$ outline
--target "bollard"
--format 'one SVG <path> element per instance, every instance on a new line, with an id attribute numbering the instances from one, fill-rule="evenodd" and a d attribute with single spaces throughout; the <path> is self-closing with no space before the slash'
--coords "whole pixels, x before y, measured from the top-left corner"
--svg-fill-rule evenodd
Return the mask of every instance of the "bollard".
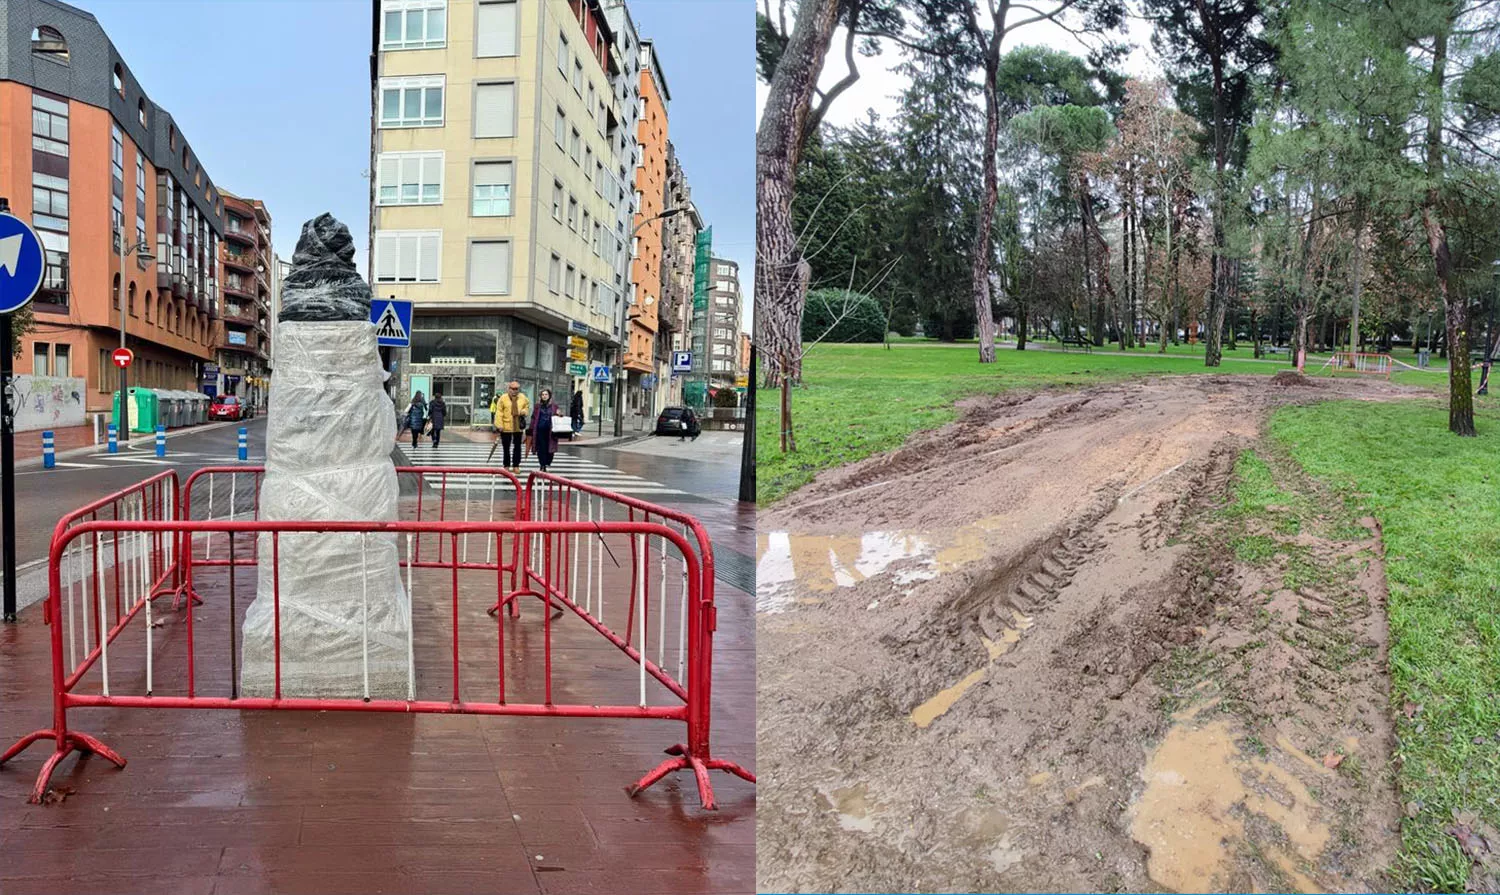
<path id="1" fill-rule="evenodd" d="M 238 460 L 243 461 L 248 460 L 248 436 L 246 427 L 239 427 L 238 432 Z"/>
<path id="2" fill-rule="evenodd" d="M 54 434 L 52 431 L 42 431 L 42 446 L 43 452 L 44 468 L 51 469 L 55 467 L 55 457 Z"/>
<path id="3" fill-rule="evenodd" d="M 117 425 L 111 422 L 108 426 L 108 453 L 118 453 Z"/>
<path id="4" fill-rule="evenodd" d="M 165 426 L 159 425 L 156 428 L 156 457 L 165 457 L 166 453 L 166 443 Z"/>

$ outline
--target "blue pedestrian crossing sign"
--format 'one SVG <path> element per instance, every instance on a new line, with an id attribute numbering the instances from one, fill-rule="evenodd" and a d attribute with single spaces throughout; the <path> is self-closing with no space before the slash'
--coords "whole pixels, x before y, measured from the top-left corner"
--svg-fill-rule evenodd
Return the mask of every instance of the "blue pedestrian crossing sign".
<path id="1" fill-rule="evenodd" d="M 673 372 L 691 372 L 692 368 L 692 351 L 673 351 Z"/>
<path id="2" fill-rule="evenodd" d="M 0 314 L 11 314 L 30 302 L 40 288 L 45 272 L 45 254 L 37 234 L 27 223 L 8 213 L 0 213 Z"/>
<path id="3" fill-rule="evenodd" d="M 592 365 L 591 374 L 591 381 L 598 383 L 610 383 L 613 381 L 611 368 L 607 364 L 601 363 L 596 363 Z"/>
<path id="4" fill-rule="evenodd" d="M 399 347 L 409 347 L 412 318 L 412 302 L 390 298 L 374 298 L 371 303 L 370 320 L 376 327 L 377 341 L 380 346 Z"/>

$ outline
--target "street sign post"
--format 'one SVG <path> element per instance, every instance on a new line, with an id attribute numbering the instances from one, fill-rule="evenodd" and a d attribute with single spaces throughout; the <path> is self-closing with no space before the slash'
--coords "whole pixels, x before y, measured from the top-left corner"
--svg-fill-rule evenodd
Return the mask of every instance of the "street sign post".
<path id="1" fill-rule="evenodd" d="M 686 373 L 692 371 L 692 351 L 673 351 L 673 372 Z"/>
<path id="2" fill-rule="evenodd" d="M 412 324 L 412 302 L 393 298 L 374 298 L 371 303 L 370 320 L 377 328 L 377 342 L 380 347 L 409 347 Z"/>
<path id="3" fill-rule="evenodd" d="M 14 401 L 12 331 L 12 314 L 29 303 L 40 288 L 45 272 L 45 254 L 38 236 L 29 224 L 10 214 L 8 200 L 0 196 L 0 550 L 3 554 L 3 620 L 10 623 L 16 622 L 17 608 L 15 546 L 14 443 Z"/>
<path id="4" fill-rule="evenodd" d="M 598 383 L 611 383 L 613 379 L 612 371 L 609 365 L 604 363 L 596 363 L 592 365 L 591 374 L 591 381 Z"/>
<path id="5" fill-rule="evenodd" d="M 122 347 L 113 350 L 111 357 L 112 363 L 117 367 L 122 369 L 130 366 L 133 361 L 134 355 L 131 349 Z"/>

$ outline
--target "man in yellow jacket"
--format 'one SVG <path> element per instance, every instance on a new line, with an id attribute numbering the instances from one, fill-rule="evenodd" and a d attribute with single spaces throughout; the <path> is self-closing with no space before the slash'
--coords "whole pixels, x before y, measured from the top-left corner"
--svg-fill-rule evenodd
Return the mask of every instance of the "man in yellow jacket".
<path id="1" fill-rule="evenodd" d="M 510 381 L 505 393 L 493 397 L 490 407 L 494 428 L 498 434 L 497 443 L 503 444 L 503 465 L 514 472 L 519 472 L 524 436 L 530 412 L 529 403 L 525 395 L 521 393 L 519 382 Z M 493 445 L 488 458 L 493 459 Z"/>

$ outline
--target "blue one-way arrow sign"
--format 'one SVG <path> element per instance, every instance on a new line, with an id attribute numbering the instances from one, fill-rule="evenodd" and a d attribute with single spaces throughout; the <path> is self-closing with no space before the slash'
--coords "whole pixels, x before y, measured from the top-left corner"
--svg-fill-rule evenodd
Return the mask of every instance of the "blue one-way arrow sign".
<path id="1" fill-rule="evenodd" d="M 28 304 L 40 288 L 45 270 L 45 254 L 37 234 L 27 223 L 8 213 L 0 213 L 0 314 L 10 314 Z"/>
<path id="2" fill-rule="evenodd" d="M 380 346 L 401 347 L 409 347 L 412 321 L 412 302 L 390 298 L 374 298 L 371 303 L 370 320 L 377 328 L 377 341 Z"/>

